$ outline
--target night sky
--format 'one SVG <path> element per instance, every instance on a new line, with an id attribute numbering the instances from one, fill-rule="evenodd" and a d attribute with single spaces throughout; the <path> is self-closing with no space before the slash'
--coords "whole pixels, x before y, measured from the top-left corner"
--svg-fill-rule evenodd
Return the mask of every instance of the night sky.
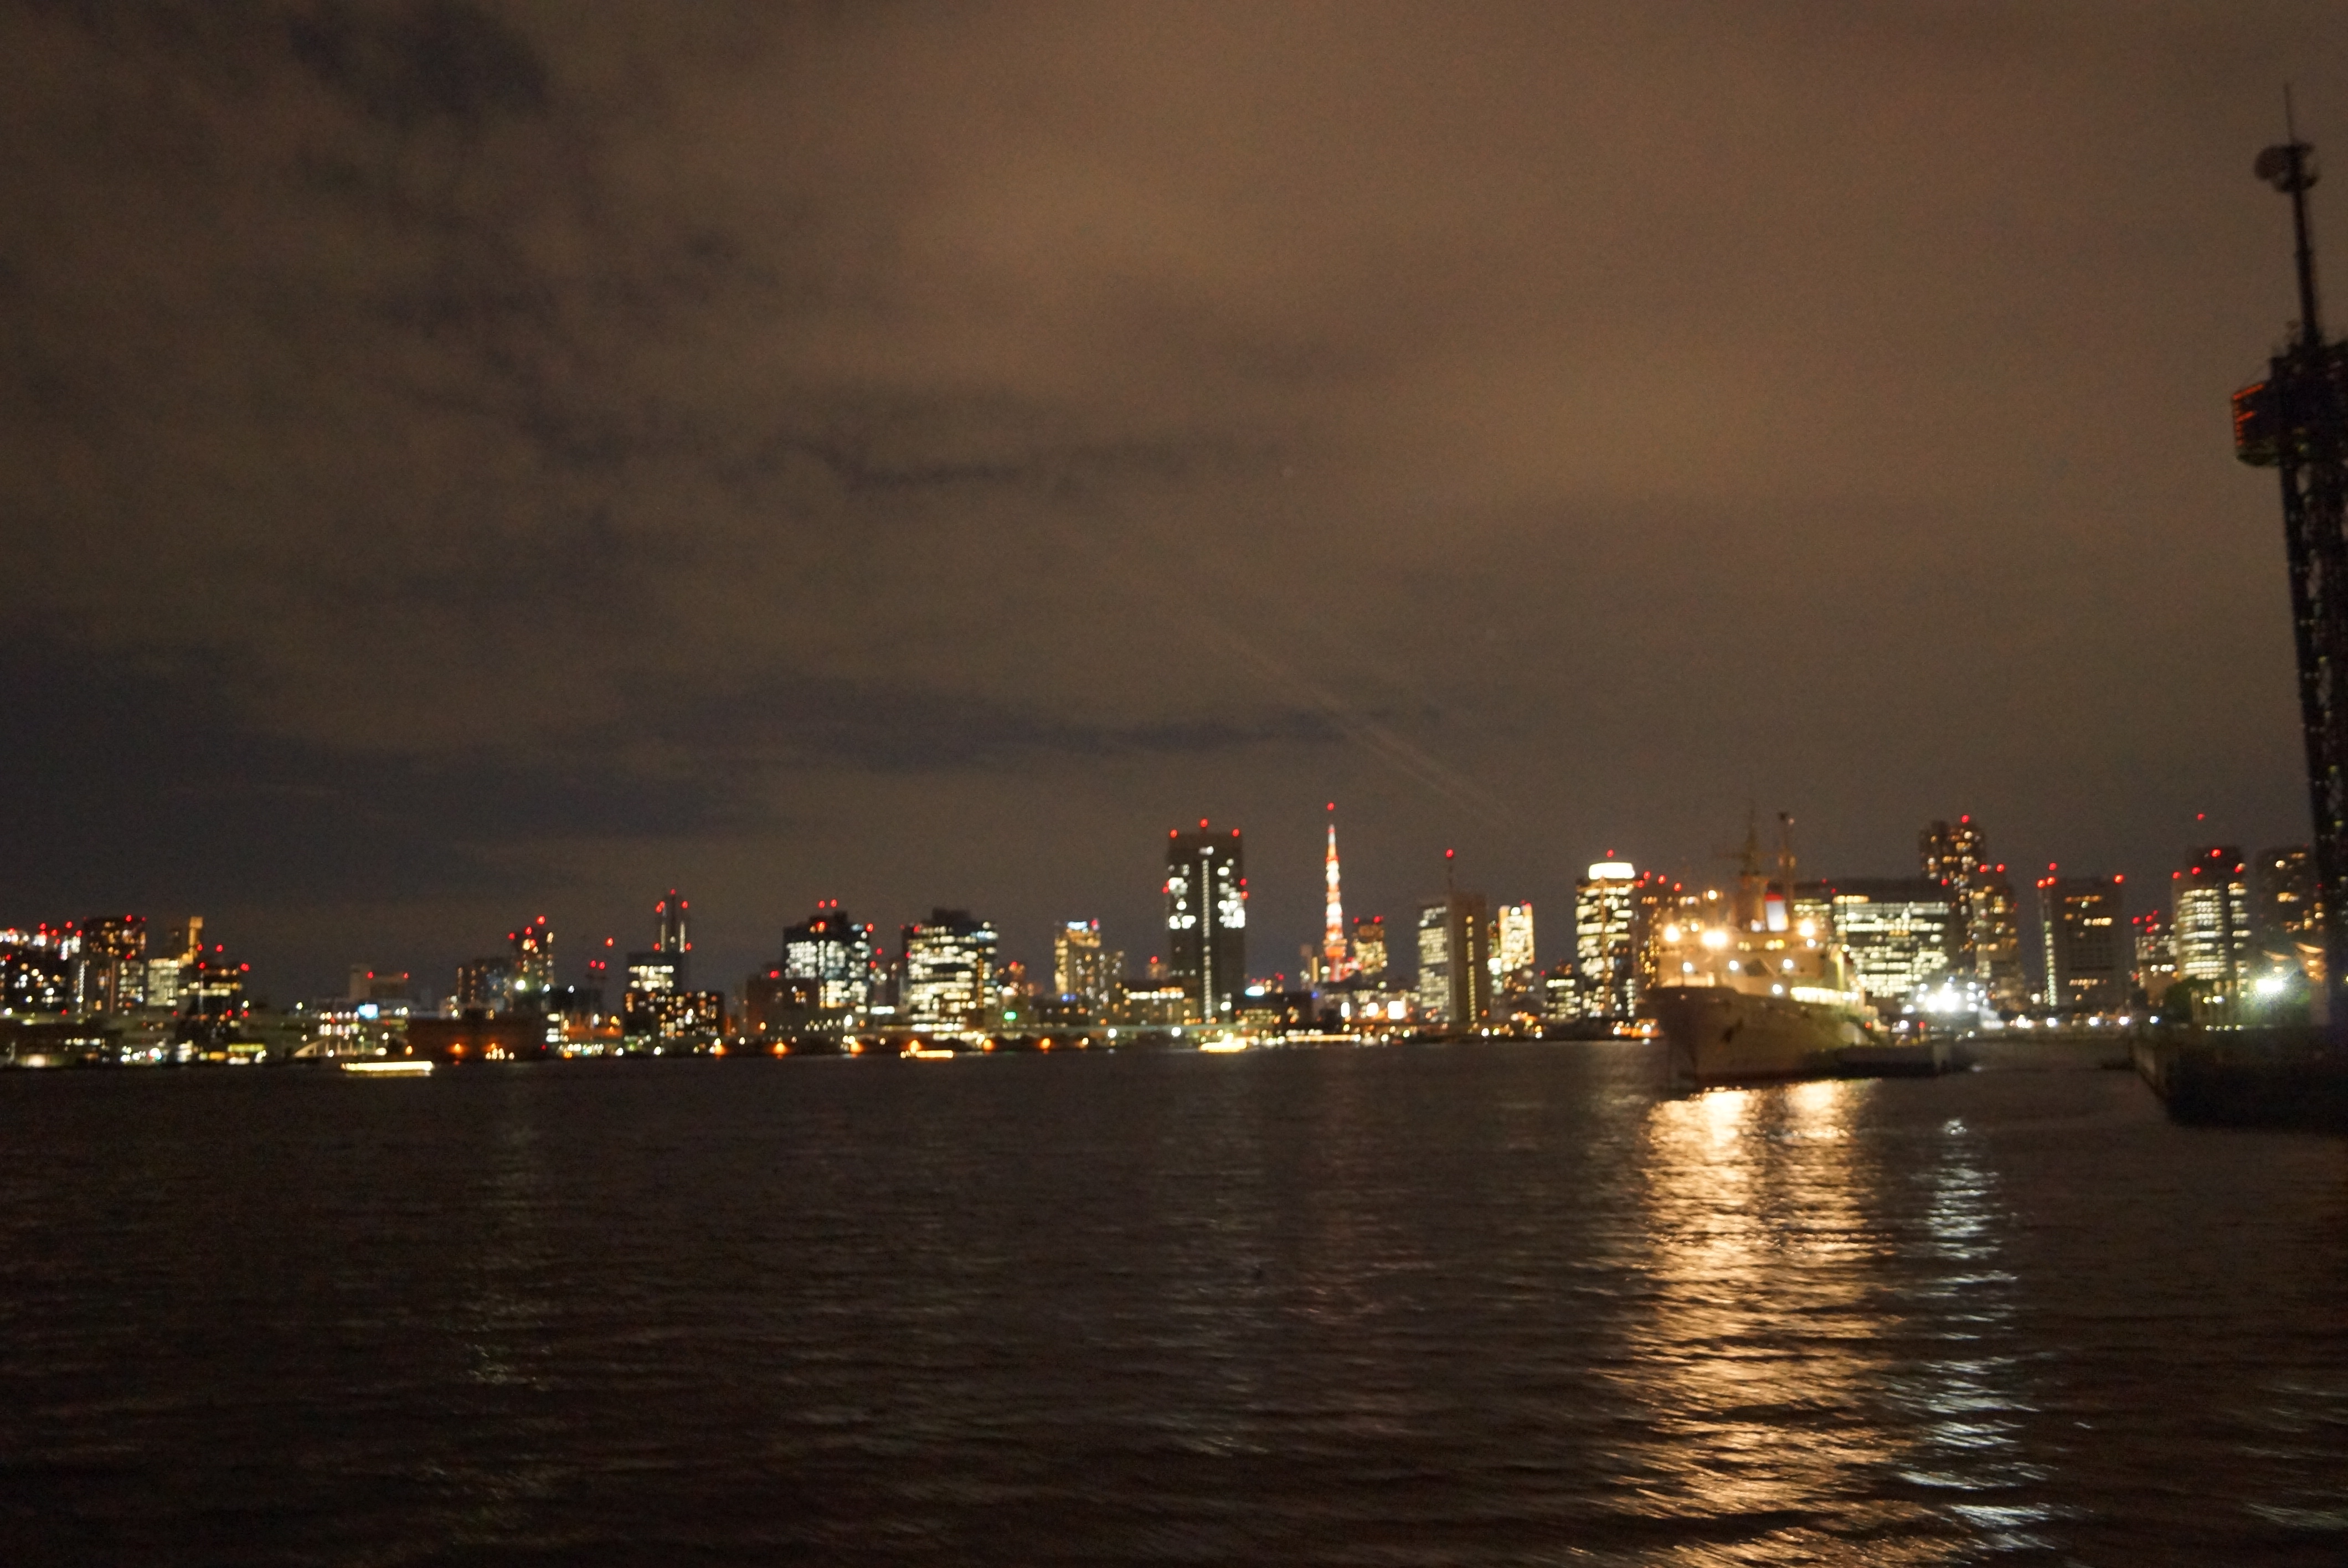
<path id="1" fill-rule="evenodd" d="M 732 987 L 820 897 L 884 927 L 952 904 L 997 920 L 1011 955 L 1047 960 L 1047 922 L 1092 916 L 1137 959 L 1159 947 L 1164 835 L 1203 815 L 1246 830 L 1256 972 L 1286 968 L 1318 928 L 1322 805 L 1336 800 L 1352 909 L 1402 919 L 1456 846 L 1464 885 L 1537 902 L 1544 962 L 1565 948 L 1573 875 L 1605 851 L 1711 879 L 1753 805 L 1792 811 L 1807 870 L 1904 875 L 1923 820 L 1972 811 L 2010 864 L 2158 878 L 2188 842 L 2307 838 L 2276 483 L 2230 459 L 2226 395 L 2258 374 L 2291 315 L 2287 204 L 2250 175 L 2295 83 L 2302 132 L 2348 171 L 2348 9 L 2335 5 L 1323 5 L 26 4 L 0 4 L 1 924 L 137 909 L 160 926 L 201 911 L 279 1001 L 337 989 L 349 963 L 411 968 L 432 988 L 525 917 L 551 915 L 565 979 L 606 934 L 642 947 L 663 889 L 692 897 L 700 983 Z M 2348 177 L 2313 198 L 2348 327 Z"/>

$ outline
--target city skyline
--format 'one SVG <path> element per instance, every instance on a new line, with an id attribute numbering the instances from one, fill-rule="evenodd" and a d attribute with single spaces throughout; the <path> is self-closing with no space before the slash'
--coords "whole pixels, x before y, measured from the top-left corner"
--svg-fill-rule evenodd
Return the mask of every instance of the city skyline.
<path id="1" fill-rule="evenodd" d="M 918 977 L 975 932 L 978 958 L 948 955 L 945 992 L 984 998 L 1002 978 L 1039 999 L 1086 997 L 1098 1018 L 1127 987 L 1169 983 L 1206 1019 L 1236 1019 L 1244 993 L 1336 995 L 1356 985 L 1408 989 L 1423 1023 L 1507 1014 L 1626 1019 L 1643 1013 L 1654 936 L 1676 910 L 1735 890 L 1735 875 L 1680 874 L 1615 856 L 1588 865 L 1570 904 L 1536 927 L 1536 904 L 1462 886 L 1455 850 L 1443 855 L 1443 884 L 1409 900 L 1396 928 L 1416 927 L 1416 950 L 1371 977 L 1358 970 L 1359 934 L 1387 913 L 1356 914 L 1344 964 L 1326 968 L 1327 948 L 1250 966 L 1243 955 L 1252 895 L 1241 857 L 1242 830 L 1201 820 L 1197 831 L 1169 830 L 1160 885 L 1162 920 L 1137 932 L 1105 931 L 1099 917 L 1056 919 L 1035 958 L 982 912 L 939 907 L 899 927 L 893 955 L 873 922 L 857 923 L 837 898 L 819 900 L 739 981 L 691 975 L 686 895 L 673 886 L 651 906 L 652 947 L 625 950 L 615 935 L 558 948 L 547 915 L 522 921 L 500 947 L 456 964 L 453 987 L 422 971 L 354 960 L 345 967 L 350 999 L 409 1000 L 424 1011 L 586 1010 L 658 1033 L 655 1018 L 753 1020 L 776 1009 L 850 1017 L 889 997 L 898 1015 L 939 1022 L 938 984 Z M 1863 986 L 1880 1008 L 1940 989 L 1939 1011 L 1963 996 L 1985 1013 L 2072 1008 L 2122 1011 L 2151 971 L 2237 987 L 2287 958 L 2287 945 L 2262 958 L 2257 948 L 2312 929 L 2312 870 L 2306 846 L 2192 844 L 2170 859 L 2168 875 L 2128 892 L 2127 875 L 2047 866 L 2034 879 L 2012 871 L 1972 815 L 1928 821 L 1914 837 L 1914 863 L 1889 875 L 1797 866 L 1796 890 L 1850 950 Z M 110 1014 L 126 993 L 168 1008 L 147 966 L 147 917 L 136 914 L 0 925 L 14 937 L 73 938 L 88 970 L 66 983 L 82 1010 Z M 273 988 L 239 955 L 227 960 L 240 998 L 279 1008 L 345 996 L 339 987 L 304 994 Z M 201 915 L 154 927 L 158 955 L 205 953 Z M 1215 887 L 1234 944 L 1193 936 L 1200 885 Z M 1783 874 L 1794 819 L 1780 815 L 1780 850 L 1764 854 L 1752 823 L 1742 858 L 1773 879 Z M 1334 802 L 1324 804 L 1323 892 L 1335 889 Z M 1910 966 L 1943 948 L 1947 980 L 1921 986 Z M 2148 965 L 2146 919 L 2175 942 Z M 1210 973 L 1235 963 L 1239 972 L 1213 984 L 1219 1006 L 1201 1008 Z M 1913 931 L 1940 933 L 1910 950 Z M 1463 970 L 1453 949 L 1477 956 Z M 165 984 L 199 984 L 192 971 Z"/>
<path id="2" fill-rule="evenodd" d="M 1262 953 L 1313 939 L 1319 806 L 1344 804 L 1347 906 L 1402 917 L 1453 846 L 1489 896 L 1559 908 L 1598 849 L 1695 871 L 1756 797 L 1794 812 L 1810 865 L 1899 869 L 1920 806 L 1996 822 L 2009 861 L 2162 876 L 2175 843 L 2305 840 L 2284 573 L 2271 485 L 2231 462 L 2226 405 L 2291 310 L 2286 214 L 2242 160 L 2278 136 L 2277 83 L 2299 78 L 2302 134 L 2337 146 L 2348 21 L 2315 5 L 2150 17 L 1976 11 L 1951 17 L 1699 7 L 1677 18 L 1541 6 L 1299 14 L 1210 7 L 1170 35 L 1138 14 L 793 13 L 361 5 L 330 28 L 307 6 L 261 5 L 181 29 L 174 7 L 19 9 L 0 19 L 16 234 L 0 273 L 10 364 L 0 503 L 16 532 L 0 625 L 18 700 L 0 718 L 0 917 L 201 909 L 290 989 L 326 988 L 356 952 L 437 968 L 529 914 L 597 940 L 652 887 L 689 886 L 712 916 L 696 956 L 730 981 L 822 897 L 896 922 L 965 905 L 1023 934 L 1074 914 L 1144 928 L 1151 826 L 1203 815 L 1247 825 L 1260 871 Z M 2314 192 L 2316 241 L 2336 255 L 2348 216 L 2329 186 Z"/>

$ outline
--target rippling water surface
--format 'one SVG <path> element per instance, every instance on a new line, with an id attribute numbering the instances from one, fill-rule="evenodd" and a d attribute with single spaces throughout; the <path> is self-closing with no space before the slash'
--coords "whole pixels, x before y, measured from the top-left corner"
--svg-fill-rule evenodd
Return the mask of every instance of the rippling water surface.
<path id="1" fill-rule="evenodd" d="M 2348 1143 L 2309 1137 L 2174 1129 L 2125 1074 L 2014 1074 L 1663 1097 L 1647 1047 L 1492 1044 L 1254 1055 L 551 1064 L 376 1082 L 291 1071 L 0 1076 L 0 1560 L 11 1563 L 2348 1563 Z"/>

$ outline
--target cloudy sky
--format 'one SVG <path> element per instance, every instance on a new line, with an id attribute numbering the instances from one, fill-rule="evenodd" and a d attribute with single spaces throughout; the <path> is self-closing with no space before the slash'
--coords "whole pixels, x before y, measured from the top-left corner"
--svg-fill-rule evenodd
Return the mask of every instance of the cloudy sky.
<path id="1" fill-rule="evenodd" d="M 2296 83 L 2302 133 L 2348 161 L 2348 12 L 2332 5 L 674 5 L 0 2 L 1 921 L 201 911 L 282 999 L 333 988 L 349 962 L 442 971 L 543 911 L 567 971 L 607 934 L 641 946 L 664 888 L 692 897 L 705 982 L 729 985 L 820 897 L 891 928 L 940 903 L 974 907 L 1034 959 L 1052 918 L 1096 916 L 1136 958 L 1152 949 L 1163 835 L 1203 815 L 1246 830 L 1258 972 L 1287 968 L 1317 928 L 1322 805 L 1337 801 L 1354 908 L 1401 917 L 1457 847 L 1466 883 L 1538 904 L 1545 959 L 1563 948 L 1575 870 L 1607 850 L 1705 878 L 1754 805 L 1793 812 L 1808 867 L 1903 873 L 1922 820 L 1973 811 L 2009 862 L 2158 878 L 2187 841 L 2306 838 L 2275 484 L 2230 460 L 2225 405 L 2291 317 L 2286 205 L 2249 174 Z M 2348 279 L 2348 189 L 2321 188 L 2317 231 Z"/>

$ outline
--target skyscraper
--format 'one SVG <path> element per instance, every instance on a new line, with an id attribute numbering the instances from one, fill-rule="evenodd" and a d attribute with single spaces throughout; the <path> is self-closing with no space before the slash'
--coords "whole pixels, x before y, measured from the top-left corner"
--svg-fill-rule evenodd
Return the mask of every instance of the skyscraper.
<path id="1" fill-rule="evenodd" d="M 1489 1020 L 1492 995 L 1486 902 L 1482 895 L 1454 890 L 1421 907 L 1418 918 L 1418 972 L 1416 992 L 1419 1017 L 1424 1024 L 1448 1032 L 1467 1032 Z"/>
<path id="2" fill-rule="evenodd" d="M 1054 931 L 1054 985 L 1056 997 L 1079 1001 L 1089 1015 L 1106 1019 L 1113 1009 L 1122 956 L 1103 948 L 1098 920 L 1062 922 Z"/>
<path id="3" fill-rule="evenodd" d="M 2124 913 L 2121 877 L 2058 877 L 2050 866 L 2048 876 L 2038 880 L 2045 977 L 2044 1001 L 2052 1009 L 2101 1010 L 2123 1006 L 2130 990 L 2134 955 L 2131 929 Z"/>
<path id="4" fill-rule="evenodd" d="M 509 935 L 512 947 L 511 1011 L 534 1012 L 544 1010 L 547 997 L 554 986 L 553 937 L 546 917 L 541 916 Z"/>
<path id="5" fill-rule="evenodd" d="M 1356 970 L 1348 948 L 1341 891 L 1339 859 L 1334 831 L 1333 801 L 1327 806 L 1329 815 L 1324 862 L 1324 931 L 1321 958 L 1321 979 L 1332 983 L 1349 979 Z"/>
<path id="6" fill-rule="evenodd" d="M 627 992 L 640 998 L 687 991 L 690 984 L 689 961 L 690 948 L 686 922 L 689 903 L 673 887 L 654 907 L 654 941 L 649 949 L 632 951 L 626 956 Z M 630 1007 L 642 1012 L 644 1003 L 630 1003 Z"/>
<path id="7" fill-rule="evenodd" d="M 1533 907 L 1529 901 L 1500 906 L 1494 918 L 1492 964 L 1496 976 L 1504 981 L 1520 975 L 1529 975 L 1537 968 L 1534 930 Z"/>
<path id="8" fill-rule="evenodd" d="M 1587 875 L 1577 882 L 1575 910 L 1576 993 L 1584 1017 L 1626 1019 L 1634 1015 L 1638 1000 L 1634 927 L 1637 872 L 1630 863 L 1612 859 L 1590 865 Z"/>
<path id="9" fill-rule="evenodd" d="M 987 1022 L 995 980 L 997 934 L 989 923 L 973 919 L 966 910 L 937 908 L 926 921 L 904 927 L 901 934 L 901 1016 L 917 1030 L 942 1030 L 983 1028 Z"/>
<path id="10" fill-rule="evenodd" d="M 2243 976 L 2250 948 L 2251 926 L 2247 859 L 2237 845 L 2209 845 L 2191 849 L 2184 866 L 2172 873 L 2172 937 L 2178 979 L 2211 982 L 2229 990 Z"/>
<path id="11" fill-rule="evenodd" d="M 2321 943 L 2320 912 L 2317 906 L 2315 876 L 2311 852 L 2306 846 L 2291 846 L 2260 851 L 2254 866 L 2252 922 L 2255 939 L 2261 945 L 2276 950 L 2302 941 L 2314 946 Z"/>
<path id="12" fill-rule="evenodd" d="M 1924 876 L 1942 883 L 1959 896 L 1963 920 L 1959 968 L 1970 968 L 1989 1005 L 2003 1011 L 2019 1010 L 2028 1003 L 2027 982 L 2023 968 L 2018 904 L 2003 864 L 1990 863 L 1984 832 L 1968 814 L 1952 825 L 1944 821 L 1929 822 L 1918 836 Z"/>
<path id="13" fill-rule="evenodd" d="M 816 1006 L 825 1009 L 864 1009 L 873 1003 L 880 976 L 870 925 L 857 925 L 843 912 L 838 900 L 821 901 L 808 920 L 785 929 L 781 978 L 815 982 Z M 682 939 L 681 919 L 676 933 Z"/>
<path id="14" fill-rule="evenodd" d="M 1221 836 L 1211 832 L 1203 817 L 1197 832 L 1169 831 L 1165 890 L 1171 977 L 1193 1004 L 1196 1020 L 1220 1021 L 1232 1020 L 1245 988 L 1246 888 L 1241 838 L 1237 827 Z"/>
<path id="15" fill-rule="evenodd" d="M 77 1010 L 85 1014 L 112 1015 L 144 1005 L 147 933 L 145 917 L 135 915 L 91 917 L 80 923 L 76 975 Z"/>
<path id="16" fill-rule="evenodd" d="M 1382 917 L 1372 917 L 1365 920 L 1356 917 L 1353 923 L 1352 960 L 1355 973 L 1365 979 L 1380 979 L 1386 973 L 1389 960 L 1386 938 Z"/>
<path id="17" fill-rule="evenodd" d="M 655 905 L 655 951 L 681 954 L 690 951 L 687 929 L 688 903 L 676 889 L 673 888 Z"/>
<path id="18" fill-rule="evenodd" d="M 1963 956 L 1966 917 L 1962 891 L 1935 877 L 1915 879 L 1845 878 L 1827 885 L 1831 904 L 1831 932 L 1847 948 L 1858 983 L 1871 1004 L 1890 1008 L 1920 1003 L 1922 994 L 1948 988 L 1952 973 L 1959 978 L 1958 996 L 1980 999 L 1979 982 Z"/>

